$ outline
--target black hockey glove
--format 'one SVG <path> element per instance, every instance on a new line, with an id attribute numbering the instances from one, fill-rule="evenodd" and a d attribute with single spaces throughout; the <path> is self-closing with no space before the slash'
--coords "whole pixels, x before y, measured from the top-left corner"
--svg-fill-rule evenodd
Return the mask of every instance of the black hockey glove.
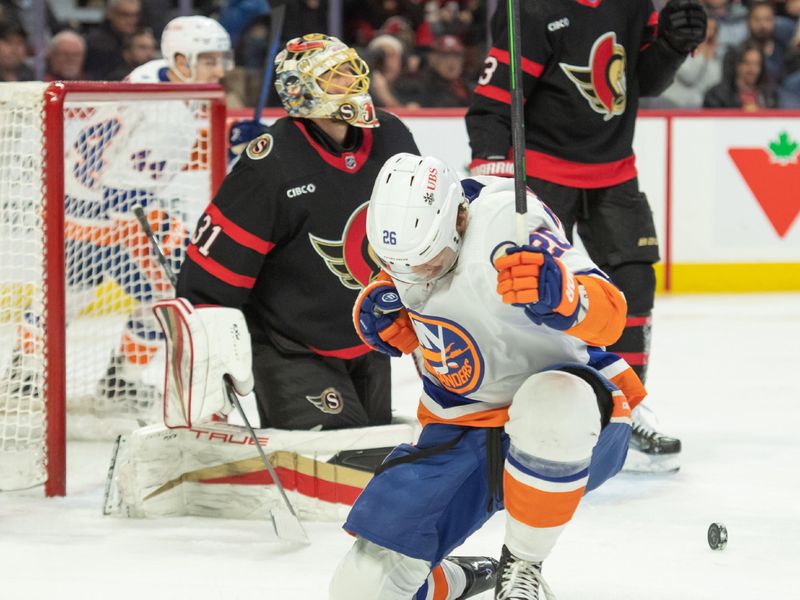
<path id="1" fill-rule="evenodd" d="M 687 54 L 695 50 L 699 44 L 703 42 L 706 35 L 707 18 L 704 8 L 695 0 L 670 0 L 662 9 L 658 20 L 659 37 L 663 38 L 676 52 Z"/>

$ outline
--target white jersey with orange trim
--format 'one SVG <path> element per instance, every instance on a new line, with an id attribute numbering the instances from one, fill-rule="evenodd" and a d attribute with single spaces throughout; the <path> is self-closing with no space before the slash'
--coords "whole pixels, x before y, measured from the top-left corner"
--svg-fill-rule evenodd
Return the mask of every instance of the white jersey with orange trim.
<path id="1" fill-rule="evenodd" d="M 583 363 L 607 372 L 610 380 L 630 369 L 619 357 L 589 347 L 584 341 L 560 331 L 532 322 L 520 307 L 504 304 L 496 291 L 497 275 L 492 258 L 515 244 L 516 218 L 513 180 L 495 177 L 475 177 L 461 182 L 470 201 L 468 224 L 457 264 L 450 273 L 429 285 L 411 285 L 395 281 L 403 303 L 407 308 L 419 341 L 425 367 L 424 389 L 418 415 L 423 424 L 433 421 L 479 426 L 502 426 L 514 393 L 529 376 L 563 363 Z M 557 217 L 529 190 L 527 216 L 531 245 L 542 247 L 558 258 L 573 273 L 608 279 L 583 251 L 570 245 Z M 603 364 L 596 364 L 596 357 L 602 357 Z"/>

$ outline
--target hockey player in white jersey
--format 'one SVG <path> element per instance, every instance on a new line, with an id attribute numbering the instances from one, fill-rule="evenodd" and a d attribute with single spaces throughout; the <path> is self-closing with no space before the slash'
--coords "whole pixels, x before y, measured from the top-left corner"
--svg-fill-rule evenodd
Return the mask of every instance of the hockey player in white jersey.
<path id="1" fill-rule="evenodd" d="M 401 154 L 391 157 L 378 175 L 368 209 L 367 231 L 370 244 L 388 274 L 363 290 L 354 309 L 355 326 L 367 343 L 393 357 L 420 347 L 425 369 L 418 413 L 423 429 L 416 446 L 401 445 L 393 451 L 359 497 L 344 526 L 357 540 L 336 570 L 329 589 L 332 600 L 403 600 L 427 598 L 426 581 L 432 568 L 500 509 L 507 509 L 505 537 L 495 591 L 497 600 L 539 599 L 542 565 L 585 494 L 618 472 L 624 461 L 630 436 L 630 411 L 646 394 L 633 370 L 620 358 L 602 349 L 617 339 L 625 324 L 626 304 L 622 294 L 581 250 L 571 247 L 555 215 L 529 191 L 528 196 L 528 243 L 517 247 L 513 181 L 501 178 L 475 177 L 461 181 L 438 159 Z"/>
<path id="2" fill-rule="evenodd" d="M 234 63 L 229 34 L 218 22 L 210 18 L 201 16 L 184 16 L 175 18 L 168 23 L 162 34 L 160 46 L 162 58 L 151 61 L 136 68 L 126 77 L 126 81 L 138 83 L 157 83 L 161 82 L 186 83 L 219 83 L 227 71 L 232 70 Z"/>

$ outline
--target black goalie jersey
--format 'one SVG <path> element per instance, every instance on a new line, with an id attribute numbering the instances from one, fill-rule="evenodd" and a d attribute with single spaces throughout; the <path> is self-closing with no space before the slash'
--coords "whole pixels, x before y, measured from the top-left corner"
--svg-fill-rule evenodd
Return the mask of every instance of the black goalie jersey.
<path id="1" fill-rule="evenodd" d="M 399 152 L 419 153 L 409 130 L 395 116 L 379 111 L 380 126 L 374 129 L 350 128 L 351 150 L 338 152 L 331 148 L 309 120 L 280 118 L 267 133 L 252 141 L 198 222 L 178 281 L 177 294 L 196 304 L 211 304 L 243 308 L 254 340 L 274 332 L 317 353 L 347 359 L 366 353 L 369 349 L 357 338 L 352 321 L 352 308 L 358 292 L 380 269 L 368 250 L 366 235 L 366 210 L 375 178 L 386 159 Z"/>
<path id="2" fill-rule="evenodd" d="M 667 87 L 684 58 L 656 37 L 658 16 L 650 0 L 537 0 L 521 2 L 522 75 L 525 100 L 526 154 L 527 175 L 571 187 L 596 188 L 619 184 L 636 176 L 632 144 L 639 95 L 657 95 Z M 493 22 L 495 45 L 490 49 L 466 120 L 474 159 L 508 158 L 511 144 L 509 52 L 506 3 L 500 3 Z"/>

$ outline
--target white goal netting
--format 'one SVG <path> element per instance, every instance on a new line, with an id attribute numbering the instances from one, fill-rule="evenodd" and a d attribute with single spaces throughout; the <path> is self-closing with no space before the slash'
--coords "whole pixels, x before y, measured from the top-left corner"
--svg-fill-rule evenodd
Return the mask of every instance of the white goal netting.
<path id="1" fill-rule="evenodd" d="M 173 268 L 178 269 L 190 232 L 213 192 L 212 160 L 224 160 L 220 149 L 211 150 L 212 128 L 225 125 L 211 118 L 217 95 L 175 85 L 141 94 L 136 84 L 79 85 L 72 94 L 68 83 L 54 90 L 63 103 L 53 111 L 54 88 L 45 84 L 0 84 L 0 490 L 31 486 L 46 481 L 55 451 L 47 442 L 62 425 L 56 400 L 65 379 L 69 437 L 108 437 L 160 419 L 163 367 L 161 334 L 150 310 L 153 301 L 174 294 L 132 209 L 140 206 Z M 66 352 L 61 353 L 59 341 L 64 336 Z M 63 301 L 55 292 L 64 287 Z"/>

